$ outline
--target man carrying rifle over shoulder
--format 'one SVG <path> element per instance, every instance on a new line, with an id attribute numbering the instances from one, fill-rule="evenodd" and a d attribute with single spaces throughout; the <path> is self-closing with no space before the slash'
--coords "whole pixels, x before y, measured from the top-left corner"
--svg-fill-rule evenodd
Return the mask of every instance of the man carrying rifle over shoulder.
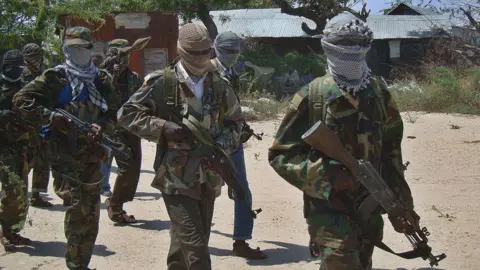
<path id="1" fill-rule="evenodd" d="M 215 145 L 230 154 L 237 148 L 239 138 L 241 110 L 235 95 L 215 71 L 210 59 L 212 43 L 205 26 L 191 23 L 180 27 L 177 48 L 179 59 L 163 70 L 156 71 L 146 76 L 144 84 L 123 106 L 118 113 L 118 121 L 124 128 L 142 138 L 162 145 L 157 150 L 156 175 L 151 185 L 160 190 L 172 224 L 170 232 L 171 240 L 167 261 L 167 269 L 172 270 L 182 269 L 199 270 L 212 269 L 208 245 L 209 241 L 215 198 L 220 195 L 222 181 L 214 171 L 220 162 L 213 162 L 209 152 L 197 153 L 205 145 L 196 139 L 198 134 L 182 124 L 187 118 L 199 124 L 199 128 L 213 138 Z"/>
<path id="2" fill-rule="evenodd" d="M 234 163 L 236 170 L 236 177 L 245 193 L 245 198 L 250 208 L 246 207 L 240 200 L 235 198 L 235 194 L 229 194 L 230 197 L 235 199 L 234 218 L 233 247 L 233 255 L 250 259 L 266 259 L 267 256 L 258 248 L 253 250 L 245 241 L 252 239 L 252 235 L 254 219 L 250 213 L 252 204 L 252 195 L 248 183 L 245 162 L 243 144 L 247 142 L 252 136 L 253 131 L 250 129 L 247 130 L 248 125 L 244 121 L 240 139 L 239 147 L 232 153 L 231 157 Z M 214 44 L 216 58 L 211 61 L 216 66 L 221 77 L 228 81 L 234 92 L 238 95 L 240 89 L 239 76 L 233 67 L 237 62 L 243 42 L 239 36 L 232 32 L 222 32 L 216 38 Z M 233 192 L 229 188 L 229 192 Z"/>
<path id="3" fill-rule="evenodd" d="M 70 202 L 65 214 L 65 232 L 67 243 L 65 258 L 68 269 L 83 270 L 88 269 L 99 227 L 100 197 L 100 185 L 101 181 L 100 162 L 106 158 L 106 150 L 97 142 L 103 138 L 102 131 L 108 119 L 107 110 L 107 102 L 109 94 L 113 91 L 108 73 L 95 67 L 91 60 L 92 45 L 90 30 L 84 27 L 73 27 L 66 30 L 62 48 L 66 58 L 65 63 L 54 68 L 48 69 L 41 75 L 27 85 L 14 96 L 14 107 L 21 112 L 23 119 L 37 127 L 50 124 L 49 134 L 51 151 L 51 166 L 55 181 L 60 180 L 67 183 Z M 92 124 L 92 131 L 77 130 L 71 121 L 67 120 L 66 116 L 54 111 L 59 108 L 63 109 L 81 120 Z"/>
<path id="4" fill-rule="evenodd" d="M 123 128 L 117 125 L 114 134 L 115 141 L 120 144 L 122 149 L 129 152 L 129 158 L 125 159 L 121 157 L 115 156 L 118 169 L 118 175 L 114 185 L 113 192 L 106 201 L 108 215 L 111 220 L 118 223 L 133 223 L 137 221 L 133 215 L 128 215 L 123 209 L 123 203 L 133 200 L 139 181 L 141 166 L 141 139 Z M 115 117 L 120 106 L 124 104 L 143 83 L 137 74 L 128 68 L 130 53 L 125 50 L 130 48 L 128 40 L 122 39 L 116 39 L 109 42 L 107 56 L 102 65 L 112 74 L 112 83 L 115 90 L 116 104 L 111 104 L 109 109 Z M 113 157 L 112 156 L 106 166 L 110 168 Z M 109 174 L 106 173 L 104 181 L 109 181 Z"/>
<path id="5" fill-rule="evenodd" d="M 365 187 L 359 183 L 345 166 L 322 152 L 313 148 L 302 139 L 302 135 L 318 121 L 322 121 L 340 140 L 347 151 L 357 159 L 369 161 L 382 176 L 395 195 L 405 202 L 407 211 L 389 215 L 389 219 L 398 233 L 411 233 L 418 227 L 419 217 L 413 209 L 413 201 L 409 187 L 403 176 L 401 143 L 403 134 L 403 122 L 391 94 L 383 82 L 372 76 L 365 59 L 373 40 L 373 33 L 364 22 L 349 13 L 343 13 L 331 19 L 327 24 L 321 41 L 323 49 L 327 57 L 328 69 L 327 75 L 316 79 L 299 91 L 294 97 L 277 133 L 273 144 L 269 151 L 270 164 L 278 174 L 288 182 L 304 192 L 304 214 L 308 224 L 311 254 L 321 259 L 320 270 L 355 270 L 372 269 L 372 256 L 374 248 L 382 240 L 383 228 L 382 210 L 379 206 L 371 210 L 369 216 L 362 216 L 363 222 L 358 222 L 359 207 L 369 194 Z M 408 223 L 406 216 L 412 217 Z"/>

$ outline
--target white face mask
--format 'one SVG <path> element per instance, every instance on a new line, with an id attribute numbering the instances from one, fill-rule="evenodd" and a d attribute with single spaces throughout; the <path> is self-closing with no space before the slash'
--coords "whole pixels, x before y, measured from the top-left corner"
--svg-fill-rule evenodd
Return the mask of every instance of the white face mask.
<path id="1" fill-rule="evenodd" d="M 86 66 L 91 60 L 91 56 L 92 52 L 90 49 L 80 46 L 75 45 L 71 45 L 66 48 L 66 53 L 65 53 L 68 60 L 72 62 L 74 64 L 81 67 Z"/>

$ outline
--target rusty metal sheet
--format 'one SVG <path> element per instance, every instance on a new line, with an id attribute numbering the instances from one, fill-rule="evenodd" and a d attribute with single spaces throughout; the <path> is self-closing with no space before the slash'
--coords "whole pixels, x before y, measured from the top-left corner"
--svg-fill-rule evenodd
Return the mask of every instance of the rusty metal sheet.
<path id="1" fill-rule="evenodd" d="M 117 15 L 116 15 L 114 19 L 115 21 L 115 25 L 116 29 L 117 29 L 123 26 L 126 29 L 143 29 L 147 28 L 150 24 L 151 18 L 149 14 L 147 13 L 122 13 Z"/>
<path id="2" fill-rule="evenodd" d="M 146 48 L 148 49 L 144 49 L 144 69 L 143 67 L 144 74 L 148 74 L 156 70 L 165 68 L 167 66 L 168 62 L 168 51 L 164 48 Z"/>

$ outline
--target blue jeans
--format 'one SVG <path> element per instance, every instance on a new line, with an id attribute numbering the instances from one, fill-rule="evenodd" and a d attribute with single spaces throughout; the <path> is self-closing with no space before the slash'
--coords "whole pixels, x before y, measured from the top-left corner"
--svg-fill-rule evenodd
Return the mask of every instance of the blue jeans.
<path id="1" fill-rule="evenodd" d="M 235 200 L 234 229 L 233 240 L 247 240 L 252 239 L 253 223 L 253 218 L 250 211 L 243 202 L 239 200 Z M 245 194 L 245 200 L 251 209 L 252 203 L 252 195 L 248 185 L 245 162 L 243 144 L 240 144 L 236 150 L 231 156 L 236 168 L 236 177 Z"/>
<path id="2" fill-rule="evenodd" d="M 108 150 L 108 159 L 106 162 L 102 162 L 101 165 L 101 170 L 103 182 L 102 183 L 102 191 L 110 191 L 111 187 L 109 183 L 110 174 L 111 172 L 111 167 L 113 159 L 113 154 L 112 156 L 111 150 Z"/>

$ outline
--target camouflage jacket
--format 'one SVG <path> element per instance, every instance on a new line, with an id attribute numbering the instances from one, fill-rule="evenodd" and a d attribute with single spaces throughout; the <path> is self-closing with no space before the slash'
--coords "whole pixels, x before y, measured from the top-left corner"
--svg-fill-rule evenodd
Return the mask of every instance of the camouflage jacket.
<path id="1" fill-rule="evenodd" d="M 0 126 L 0 160 L 16 157 L 28 148 L 27 147 L 31 144 L 31 139 L 36 137 L 33 128 L 22 121 L 20 117 L 17 120 L 11 119 L 9 114 L 12 109 L 13 100 L 13 96 L 21 89 L 22 85 L 21 83 L 11 83 L 3 82 L 0 87 L 0 117 L 4 120 Z"/>
<path id="2" fill-rule="evenodd" d="M 294 97 L 278 130 L 273 144 L 269 151 L 269 163 L 279 175 L 292 185 L 300 189 L 308 196 L 326 201 L 327 207 L 342 210 L 352 209 L 344 203 L 358 204 L 368 194 L 358 181 L 353 187 L 348 185 L 348 178 L 353 179 L 351 173 L 345 171 L 342 165 L 314 150 L 300 138 L 306 132 L 312 124 L 313 107 L 309 101 L 309 87 L 314 84 L 320 84 L 320 93 L 323 100 L 321 111 L 325 112 L 322 118 L 329 128 L 335 132 L 349 152 L 358 159 L 368 160 L 382 175 L 394 192 L 402 195 L 407 202 L 413 204 L 409 187 L 403 177 L 401 144 L 403 133 L 403 123 L 395 103 L 385 84 L 381 83 L 377 79 L 373 79 L 369 87 L 360 92 L 356 98 L 339 89 L 331 76 L 327 75 L 315 80 L 300 90 Z M 349 198 L 349 202 L 345 202 L 345 198 Z M 376 93 L 382 93 L 380 98 Z"/>
<path id="3" fill-rule="evenodd" d="M 114 96 L 112 97 L 111 104 L 109 104 L 109 110 L 117 112 L 120 108 L 135 92 L 137 90 L 142 86 L 143 82 L 137 73 L 130 70 L 127 67 L 124 71 L 119 74 L 116 78 L 113 70 L 108 70 L 112 77 L 112 83 L 114 90 Z"/>
<path id="4" fill-rule="evenodd" d="M 72 100 L 68 98 L 71 92 L 71 88 L 66 76 L 65 70 L 61 68 L 52 68 L 47 70 L 40 76 L 28 84 L 14 96 L 14 105 L 21 113 L 23 118 L 31 124 L 38 130 L 41 126 L 48 125 L 51 120 L 52 111 L 57 108 L 62 108 L 84 121 L 91 123 L 95 123 L 105 128 L 107 123 L 108 117 L 107 113 L 102 111 L 99 107 L 93 104 L 88 97 L 88 92 L 85 100 Z M 68 134 L 68 130 L 57 130 L 53 128 L 50 131 L 54 154 L 58 155 L 71 156 L 72 152 L 69 145 Z M 99 70 L 94 82 L 97 89 L 108 105 L 113 90 L 107 71 Z M 87 135 L 80 131 L 75 131 L 74 138 L 76 138 L 77 146 L 76 152 L 81 153 L 95 152 L 104 154 L 100 146 L 89 143 Z M 100 155 L 90 155 L 90 161 L 95 162 Z M 58 104 L 65 93 L 67 97 L 64 104 Z"/>
<path id="5" fill-rule="evenodd" d="M 215 73 L 208 73 L 203 83 L 204 94 L 201 103 L 186 83 L 187 78 L 179 71 L 179 64 L 166 69 L 154 72 L 146 76 L 144 84 L 123 106 L 118 113 L 118 121 L 126 129 L 141 138 L 161 144 L 164 151 L 157 152 L 157 158 L 161 158 L 152 186 L 167 194 L 183 194 L 198 199 L 202 196 L 200 184 L 206 182 L 208 190 L 214 190 L 216 195 L 220 195 L 220 190 L 223 183 L 212 171 L 205 171 L 201 168 L 188 168 L 187 164 L 192 158 L 193 153 L 199 146 L 198 142 L 186 143 L 181 143 L 166 141 L 162 135 L 163 124 L 168 120 L 177 121 L 183 117 L 194 117 L 209 131 L 212 137 L 229 154 L 235 150 L 238 144 L 240 125 L 238 120 L 241 115 L 241 109 L 233 92 L 226 82 Z M 195 177 L 187 178 L 185 173 L 189 170 L 197 171 Z M 164 100 L 168 100 L 177 105 L 166 111 L 167 106 Z M 224 122 L 219 120 L 222 108 L 224 112 Z M 168 96 L 168 92 L 174 93 L 175 100 Z M 173 77 L 175 82 L 169 85 L 167 82 Z M 171 113 L 177 117 L 170 118 Z M 172 88 L 166 92 L 165 88 Z"/>

